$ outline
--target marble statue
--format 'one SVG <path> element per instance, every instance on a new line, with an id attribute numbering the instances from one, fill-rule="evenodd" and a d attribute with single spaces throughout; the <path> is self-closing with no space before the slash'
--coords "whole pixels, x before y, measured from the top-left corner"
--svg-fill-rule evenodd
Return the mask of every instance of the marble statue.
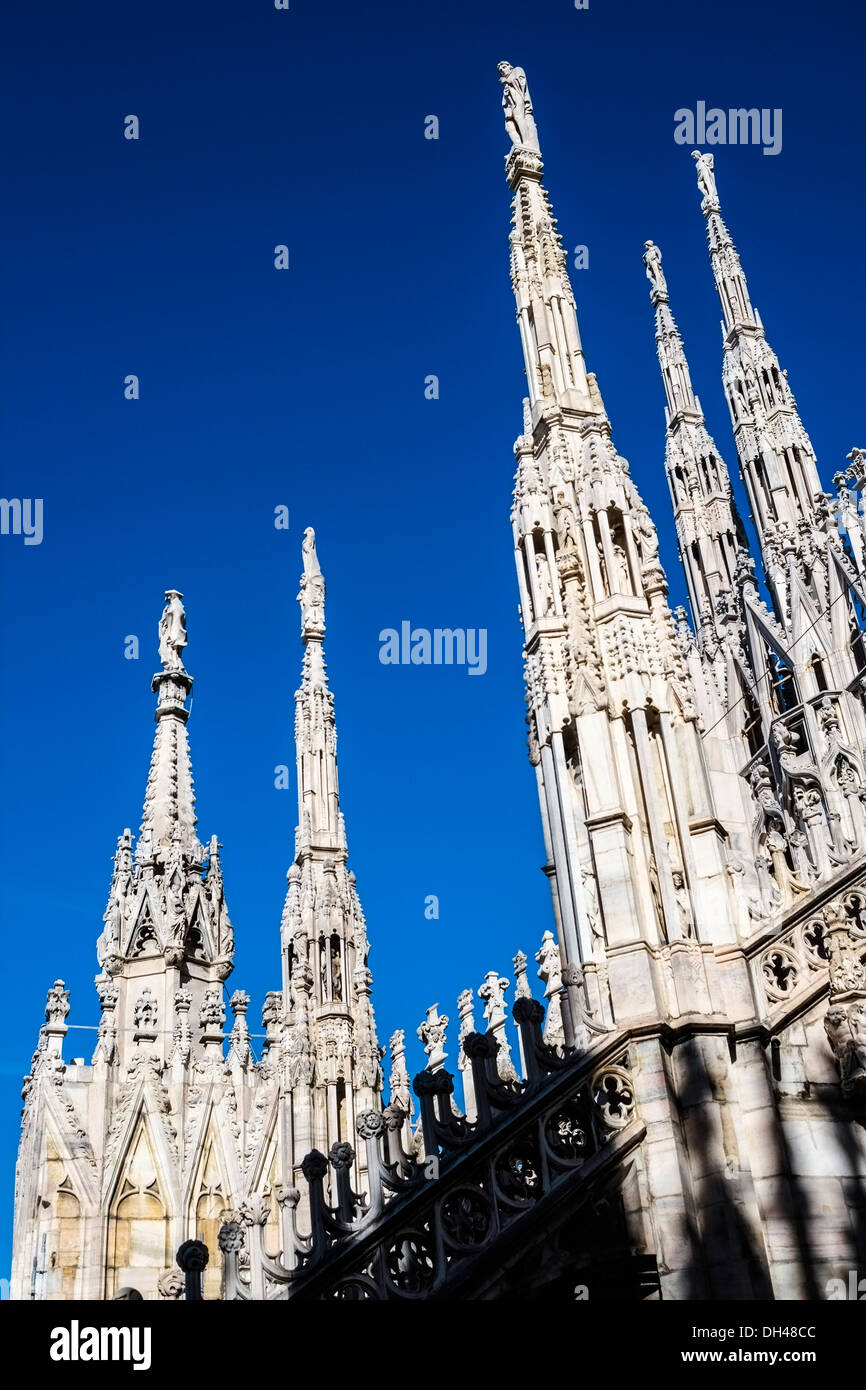
<path id="1" fill-rule="evenodd" d="M 661 264 L 661 253 L 658 247 L 651 241 L 646 241 L 643 260 L 648 278 L 653 289 L 663 293 L 667 293 L 667 286 Z"/>
<path id="2" fill-rule="evenodd" d="M 523 146 L 539 153 L 538 136 L 526 76 L 522 68 L 515 67 L 506 62 L 499 62 L 498 70 L 503 89 L 502 104 L 505 114 L 505 125 L 513 145 Z"/>
<path id="3" fill-rule="evenodd" d="M 699 188 L 708 201 L 713 202 L 717 200 L 717 191 L 714 172 L 714 157 L 712 153 L 704 153 L 694 150 L 691 157 L 696 161 L 696 169 Z"/>
<path id="4" fill-rule="evenodd" d="M 305 530 L 302 546 L 303 570 L 298 598 L 301 607 L 303 632 L 319 633 L 324 632 L 325 581 L 317 558 L 315 535 L 314 529 L 308 526 Z"/>
<path id="5" fill-rule="evenodd" d="M 159 656 L 163 669 L 168 672 L 184 672 L 182 653 L 187 643 L 186 620 L 182 599 L 183 595 L 179 591 L 171 589 L 165 592 L 166 603 L 159 624 Z"/>

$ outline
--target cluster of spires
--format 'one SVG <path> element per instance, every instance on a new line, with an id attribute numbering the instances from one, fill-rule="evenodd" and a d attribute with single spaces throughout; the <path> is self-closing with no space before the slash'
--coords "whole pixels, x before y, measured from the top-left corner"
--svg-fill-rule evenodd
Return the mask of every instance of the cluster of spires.
<path id="1" fill-rule="evenodd" d="M 666 470 L 673 504 L 678 542 L 699 646 L 723 691 L 717 658 L 726 645 L 748 667 L 753 682 L 762 674 L 752 652 L 743 652 L 737 627 L 743 611 L 738 592 L 753 599 L 753 607 L 776 622 L 783 642 L 794 634 L 798 587 L 813 623 L 826 617 L 835 592 L 830 572 L 835 564 L 858 590 L 862 584 L 866 522 L 863 501 L 855 498 L 866 482 L 863 449 L 855 448 L 847 455 L 848 468 L 834 474 L 835 497 L 822 489 L 813 447 L 800 418 L 787 376 L 767 340 L 761 317 L 753 305 L 739 255 L 722 216 L 711 155 L 694 151 L 713 272 L 722 310 L 723 378 L 742 476 L 773 608 L 769 612 L 757 597 L 754 566 L 724 460 L 708 429 L 699 398 L 695 395 L 683 343 L 671 310 L 659 247 L 648 240 L 643 257 L 655 316 L 657 350 L 666 399 Z"/>
<path id="2" fill-rule="evenodd" d="M 723 457 L 709 432 L 673 314 L 660 249 L 649 240 L 644 251 L 666 407 L 666 467 L 696 636 L 692 636 L 683 609 L 675 611 L 681 657 L 697 650 L 712 711 L 724 714 L 747 690 L 762 702 L 762 638 L 793 668 L 786 640 L 796 639 L 797 603 L 813 629 L 821 623 L 842 579 L 864 602 L 863 565 L 866 548 L 866 519 L 856 494 L 866 485 L 866 450 L 852 449 L 832 499 L 821 490 L 814 451 L 751 297 L 735 246 L 721 214 L 712 156 L 694 152 L 713 269 L 723 313 L 724 382 L 753 521 L 758 534 L 773 610 L 759 598 L 748 544 Z M 164 942 L 178 963 L 190 950 L 206 957 L 221 982 L 232 970 L 233 935 L 223 897 L 218 841 L 199 842 L 186 722 L 193 680 L 182 663 L 187 634 L 181 592 L 168 589 L 160 627 L 161 670 L 154 678 L 157 726 L 140 831 L 134 851 L 129 829 L 119 839 L 99 958 L 108 973 L 135 944 L 121 910 L 133 877 L 156 875 L 161 886 Z M 521 289 L 527 274 L 522 247 L 530 233 L 538 242 L 551 305 L 564 305 L 550 327 L 551 351 L 533 354 L 523 439 L 531 438 L 534 410 L 556 398 L 593 413 L 602 424 L 601 437 L 589 441 L 591 468 L 615 473 L 630 502 L 640 560 L 657 564 L 657 539 L 622 458 L 610 451 L 609 428 L 595 377 L 587 371 L 556 222 L 540 179 L 540 147 L 525 76 L 505 62 L 499 66 L 513 148 L 506 167 L 516 192 L 512 264 L 525 347 L 530 320 Z M 314 859 L 319 867 L 318 903 L 337 909 L 345 894 L 336 881 L 348 851 L 337 783 L 336 730 L 323 650 L 325 585 L 311 528 L 303 541 L 304 570 L 300 590 L 303 673 L 295 711 L 300 812 L 283 922 L 285 968 L 282 1005 L 292 1017 L 298 985 L 291 947 Z M 523 606 L 562 611 L 551 552 L 536 560 Z M 352 875 L 346 876 L 358 944 L 355 987 L 369 993 L 366 930 Z M 493 971 L 483 987 L 487 1022 L 498 1028 L 502 987 Z M 433 1006 L 419 1033 L 435 1067 L 442 1024 Z M 529 454 L 518 465 L 518 496 L 531 500 L 541 487 Z M 602 561 L 611 573 L 630 558 L 613 546 Z M 327 956 L 323 969 L 331 988 L 342 958 Z M 214 909 L 193 924 L 196 892 Z M 461 1028 L 472 1010 L 461 994 Z M 574 927 L 591 948 L 589 924 Z M 583 950 L 567 950 L 568 959 L 586 958 Z M 518 994 L 525 976 L 515 962 Z"/>

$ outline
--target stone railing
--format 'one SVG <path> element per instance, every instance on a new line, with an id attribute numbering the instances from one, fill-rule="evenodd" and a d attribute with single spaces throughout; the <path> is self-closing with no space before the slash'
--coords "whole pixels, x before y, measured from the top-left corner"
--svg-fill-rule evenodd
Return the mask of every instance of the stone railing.
<path id="1" fill-rule="evenodd" d="M 758 949 L 749 951 L 757 984 L 766 1001 L 767 1014 L 772 1021 L 777 1014 L 789 1012 L 791 1004 L 804 1002 L 826 990 L 831 966 L 830 938 L 831 929 L 841 924 L 852 952 L 861 958 L 866 952 L 866 888 L 859 886 L 832 897 L 821 905 L 814 903 L 804 904 L 793 923 L 784 927 L 768 941 L 764 938 L 756 943 Z"/>
<path id="2" fill-rule="evenodd" d="M 485 1265 L 495 1267 L 513 1229 L 552 1220 L 563 1201 L 573 1210 L 576 1191 L 605 1180 L 641 1140 L 645 1131 L 637 1116 L 624 1039 L 611 1033 L 585 1054 L 546 1045 L 542 1038 L 543 1006 L 526 997 L 513 1005 L 527 1070 L 524 1081 L 502 1080 L 497 1069 L 498 1042 L 493 1033 L 470 1033 L 462 1043 L 472 1074 L 476 1113 L 471 1122 L 453 1104 L 453 1078 L 445 1069 L 421 1071 L 412 1086 L 420 1102 L 423 1152 L 405 1152 L 405 1115 L 396 1106 L 359 1115 L 356 1134 L 366 1148 L 367 1195 L 361 1198 L 350 1186 L 355 1154 L 349 1143 L 334 1144 L 328 1157 L 314 1150 L 301 1165 L 308 1189 L 310 1234 L 299 1235 L 296 1218 L 301 1194 L 283 1188 L 277 1199 L 291 1210 L 291 1246 L 275 1259 L 264 1252 L 264 1229 L 270 1210 L 262 1198 L 246 1206 L 223 1225 L 218 1241 L 225 1257 L 226 1299 L 312 1299 L 409 1300 L 452 1295 L 479 1278 Z M 333 1169 L 332 1198 L 328 1200 L 324 1183 Z"/>

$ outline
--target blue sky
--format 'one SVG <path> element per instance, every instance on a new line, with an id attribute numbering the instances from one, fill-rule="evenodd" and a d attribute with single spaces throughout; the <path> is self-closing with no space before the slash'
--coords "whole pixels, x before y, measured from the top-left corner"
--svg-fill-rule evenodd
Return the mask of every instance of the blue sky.
<path id="1" fill-rule="evenodd" d="M 155 0 L 146 5 L 10 4 L 0 62 L 5 204 L 0 264 L 2 495 L 44 498 L 45 536 L 40 547 L 0 536 L 1 885 L 6 977 L 2 1023 L 1 1229 L 8 1244 L 20 1090 L 53 978 L 72 988 L 72 1024 L 96 1023 L 95 955 L 116 835 L 139 822 L 152 737 L 156 626 L 166 586 L 185 592 L 195 690 L 190 730 L 202 837 L 218 832 L 238 950 L 232 986 L 249 990 L 256 1018 L 265 991 L 279 985 L 279 921 L 295 819 L 295 788 L 275 790 L 274 766 L 293 762 L 293 701 L 301 660 L 296 597 L 303 527 L 314 525 L 328 588 L 327 656 L 337 704 L 342 792 L 351 857 L 368 920 L 380 1041 L 405 1026 L 414 1070 L 424 1060 L 413 1034 L 430 1002 L 450 1013 L 453 1064 L 457 994 L 523 949 L 532 956 L 551 919 L 533 774 L 526 759 L 519 623 L 508 514 L 524 383 L 508 275 L 509 198 L 496 63 L 504 57 L 529 73 L 549 188 L 566 246 L 587 245 L 590 268 L 573 273 L 585 347 L 613 422 L 614 436 L 658 522 L 673 603 L 683 599 L 663 470 L 663 415 L 642 246 L 658 241 L 696 385 L 721 451 L 734 464 L 721 384 L 719 319 L 690 152 L 673 141 L 675 109 L 696 104 L 783 108 L 783 151 L 773 158 L 750 146 L 716 151 L 718 187 L 758 305 L 828 479 L 862 437 L 863 15 L 853 2 L 701 5 L 594 0 L 580 13 L 566 0 L 337 4 Z M 415 625 L 487 628 L 488 672 L 380 665 L 377 634 L 407 618 Z M 93 1033 L 69 1033 L 68 1055 L 90 1055 Z M 123 400 L 127 373 L 141 377 L 141 400 Z M 291 270 L 274 270 L 273 247 L 290 246 Z M 128 113 L 141 118 L 140 141 L 122 139 Z M 126 635 L 141 637 L 141 660 L 124 660 Z M 272 527 L 278 504 L 290 507 L 289 532 Z M 426 895 L 440 897 L 440 920 L 424 920 Z M 439 375 L 440 399 L 424 400 L 424 378 Z M 424 140 L 426 115 L 439 116 L 440 140 Z"/>

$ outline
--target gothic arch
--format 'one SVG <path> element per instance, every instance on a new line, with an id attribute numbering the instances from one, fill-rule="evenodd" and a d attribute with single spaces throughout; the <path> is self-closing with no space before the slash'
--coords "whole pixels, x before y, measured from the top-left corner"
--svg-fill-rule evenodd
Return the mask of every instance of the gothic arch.
<path id="1" fill-rule="evenodd" d="M 105 1296 L 112 1299 L 120 1287 L 133 1286 L 145 1297 L 155 1297 L 157 1278 L 173 1261 L 169 1211 L 165 1186 L 160 1180 L 159 1167 L 149 1128 L 143 1115 L 139 1116 L 109 1208 L 108 1241 Z"/>
<path id="2" fill-rule="evenodd" d="M 230 1204 L 231 1187 L 220 1142 L 212 1124 L 208 1128 L 192 1184 L 188 1224 L 188 1237 L 203 1240 L 211 1255 L 204 1277 L 204 1298 L 220 1298 L 222 1278 L 222 1260 L 217 1238 L 226 1210 Z"/>
<path id="3" fill-rule="evenodd" d="M 142 955 L 159 954 L 161 950 L 156 927 L 157 917 L 149 892 L 145 888 L 125 949 L 125 955 Z"/>

